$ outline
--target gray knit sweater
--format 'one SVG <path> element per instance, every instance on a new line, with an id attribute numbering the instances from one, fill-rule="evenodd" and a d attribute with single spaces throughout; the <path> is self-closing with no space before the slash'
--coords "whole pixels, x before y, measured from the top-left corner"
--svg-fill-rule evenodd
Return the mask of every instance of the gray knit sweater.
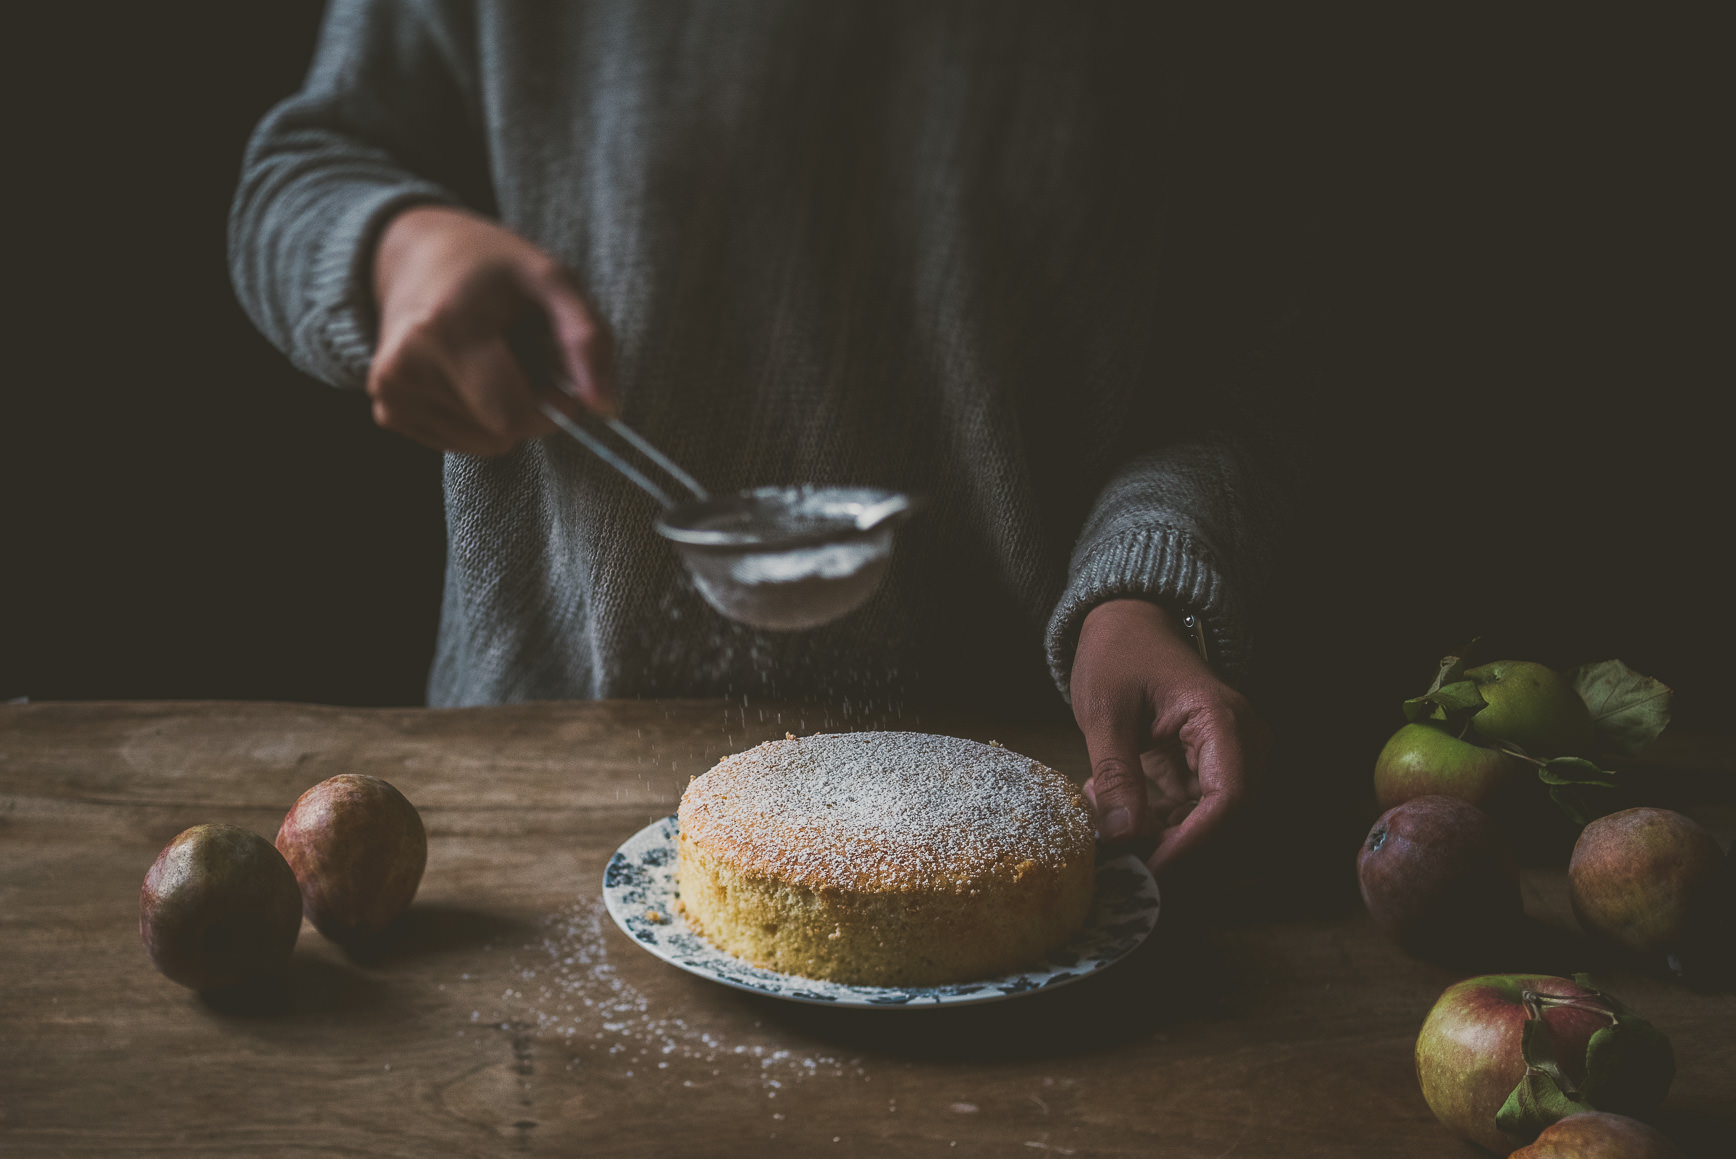
<path id="1" fill-rule="evenodd" d="M 372 352 L 369 254 L 383 222 L 413 202 L 455 203 L 494 217 L 565 261 L 613 332 L 624 418 L 715 490 L 796 481 L 890 485 L 928 500 L 901 537 L 888 581 L 864 608 L 810 633 L 762 633 L 726 623 L 698 599 L 668 546 L 652 533 L 653 503 L 570 441 L 551 436 L 497 458 L 445 457 L 448 564 L 430 703 L 460 705 L 547 698 L 694 695 L 822 697 L 860 706 L 913 699 L 1007 706 L 1065 693 L 1080 621 L 1097 601 L 1140 595 L 1203 613 L 1219 664 L 1233 680 L 1246 659 L 1250 595 L 1261 580 L 1270 491 L 1238 443 L 1216 387 L 1186 373 L 1188 274 L 1171 259 L 1170 187 L 1160 127 L 1176 115 L 1135 9 L 793 0 L 692 0 L 481 3 L 333 0 L 306 87 L 271 112 L 252 138 L 231 219 L 232 279 L 252 320 L 305 372 L 342 387 L 362 385 Z"/>

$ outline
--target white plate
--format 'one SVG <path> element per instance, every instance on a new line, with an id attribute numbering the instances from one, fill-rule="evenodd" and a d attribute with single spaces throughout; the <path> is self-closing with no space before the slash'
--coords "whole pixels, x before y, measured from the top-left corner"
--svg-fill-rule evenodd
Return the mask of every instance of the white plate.
<path id="1" fill-rule="evenodd" d="M 677 816 L 671 815 L 646 827 L 623 844 L 608 863 L 602 884 L 606 907 L 618 926 L 650 953 L 686 971 L 732 987 L 795 1002 L 848 1007 L 911 1008 L 1004 1001 L 1078 981 L 1108 967 L 1140 946 L 1155 926 L 1161 906 L 1157 886 L 1146 866 L 1136 856 L 1124 855 L 1097 866 L 1096 899 L 1085 927 L 1067 945 L 1030 970 L 979 981 L 934 987 L 901 988 L 848 985 L 778 973 L 750 965 L 713 947 L 689 927 L 675 901 Z"/>

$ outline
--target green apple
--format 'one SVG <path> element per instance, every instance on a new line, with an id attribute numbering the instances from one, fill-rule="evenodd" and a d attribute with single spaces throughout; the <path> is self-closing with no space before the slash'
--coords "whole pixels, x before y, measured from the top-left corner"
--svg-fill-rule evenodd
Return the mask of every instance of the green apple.
<path id="1" fill-rule="evenodd" d="M 1427 722 L 1405 724 L 1390 738 L 1377 757 L 1374 773 L 1374 789 L 1379 806 L 1383 811 L 1422 795 L 1445 795 L 1457 798 L 1487 809 L 1502 789 L 1526 771 L 1525 764 L 1514 756 L 1460 739 L 1439 725 Z"/>
<path id="2" fill-rule="evenodd" d="M 1471 717 L 1471 730 L 1478 739 L 1491 742 L 1502 741 L 1518 746 L 1534 757 L 1587 756 L 1594 752 L 1595 734 L 1588 707 L 1566 678 L 1545 665 L 1524 661 L 1500 660 L 1469 669 L 1463 674 L 1476 684 L 1487 705 Z"/>

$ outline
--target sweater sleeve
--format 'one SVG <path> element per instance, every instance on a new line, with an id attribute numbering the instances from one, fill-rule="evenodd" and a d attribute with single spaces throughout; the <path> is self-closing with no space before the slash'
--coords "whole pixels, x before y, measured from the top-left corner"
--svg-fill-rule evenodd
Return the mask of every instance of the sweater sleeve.
<path id="1" fill-rule="evenodd" d="M 333 385 L 357 387 L 365 381 L 374 340 L 370 261 L 376 236 L 392 214 L 416 203 L 475 204 L 487 196 L 475 91 L 474 30 L 459 5 L 439 2 L 396 4 L 369 0 L 332 0 L 304 88 L 271 110 L 250 139 L 229 221 L 230 274 L 241 303 L 253 322 L 298 368 Z"/>
<path id="2" fill-rule="evenodd" d="M 1050 619 L 1045 644 L 1051 672 L 1063 696 L 1068 698 L 1072 662 L 1083 619 L 1095 605 L 1116 598 L 1143 598 L 1201 617 L 1212 666 L 1232 684 L 1246 676 L 1256 595 L 1265 583 L 1278 516 L 1271 471 L 1252 441 L 1219 433 L 1209 433 L 1138 456 L 1115 472 L 1095 502 L 1072 552 L 1067 585 Z"/>

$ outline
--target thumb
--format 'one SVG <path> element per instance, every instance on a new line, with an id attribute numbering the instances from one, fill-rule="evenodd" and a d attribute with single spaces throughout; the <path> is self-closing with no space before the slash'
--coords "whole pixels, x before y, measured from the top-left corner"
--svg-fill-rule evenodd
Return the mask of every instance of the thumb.
<path id="1" fill-rule="evenodd" d="M 1090 788 L 1097 815 L 1099 832 L 1104 839 L 1114 841 L 1129 839 L 1137 834 L 1147 809 L 1146 781 L 1139 753 L 1141 735 L 1137 718 L 1111 717 L 1095 723 L 1084 731 L 1092 772 Z"/>

